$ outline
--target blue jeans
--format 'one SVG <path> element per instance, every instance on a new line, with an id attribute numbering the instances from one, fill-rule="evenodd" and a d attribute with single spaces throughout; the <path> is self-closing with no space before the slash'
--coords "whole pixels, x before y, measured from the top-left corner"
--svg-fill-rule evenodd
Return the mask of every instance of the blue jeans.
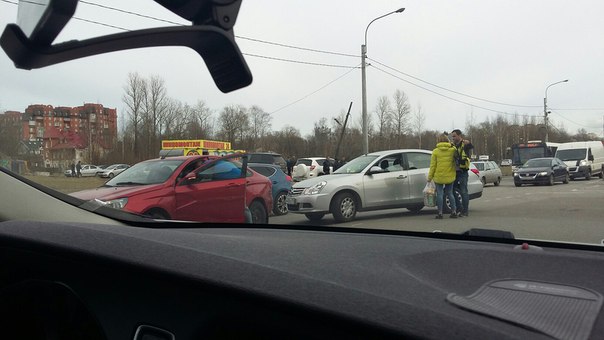
<path id="1" fill-rule="evenodd" d="M 468 211 L 469 205 L 468 182 L 468 171 L 456 171 L 456 177 L 454 189 L 456 189 L 460 192 L 461 196 L 461 202 L 459 201 L 459 197 L 455 194 L 456 206 L 460 207 L 460 212 L 467 213 Z"/>
<path id="2" fill-rule="evenodd" d="M 439 214 L 442 214 L 444 202 L 444 196 L 447 195 L 449 199 L 451 207 L 451 211 L 453 214 L 456 210 L 456 203 L 454 198 L 452 189 L 453 187 L 453 183 L 447 184 L 439 184 L 435 183 L 437 195 L 436 199 L 438 211 Z M 443 196 L 443 191 L 445 192 Z"/>

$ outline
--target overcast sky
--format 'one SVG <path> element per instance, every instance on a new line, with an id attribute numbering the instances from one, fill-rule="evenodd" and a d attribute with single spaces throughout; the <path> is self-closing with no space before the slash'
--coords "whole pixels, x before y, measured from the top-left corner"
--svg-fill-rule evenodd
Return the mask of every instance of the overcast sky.
<path id="1" fill-rule="evenodd" d="M 23 110 L 30 104 L 49 104 L 55 106 L 77 106 L 87 102 L 100 103 L 124 113 L 125 107 L 122 101 L 123 88 L 129 72 L 136 72 L 145 77 L 157 75 L 165 80 L 169 96 L 192 105 L 201 99 L 216 113 L 226 105 L 258 106 L 273 116 L 273 131 L 290 124 L 306 135 L 322 116 L 330 119 L 339 115 L 353 102 L 351 114 L 354 124 L 358 124 L 362 111 L 361 90 L 360 50 L 366 27 L 373 19 L 402 7 L 407 10 L 375 21 L 369 28 L 367 38 L 368 61 L 367 78 L 368 111 L 373 115 L 380 96 L 392 97 L 397 89 L 405 92 L 414 111 L 420 106 L 426 117 L 425 128 L 440 130 L 463 129 L 470 118 L 476 123 L 495 116 L 500 112 L 511 118 L 515 114 L 543 117 L 543 99 L 547 85 L 566 79 L 570 81 L 550 87 L 547 93 L 552 122 L 574 134 L 580 127 L 602 136 L 604 121 L 604 0 L 524 0 L 488 1 L 422 0 L 408 1 L 302 0 L 294 1 L 244 0 L 235 27 L 235 35 L 255 79 L 249 87 L 225 95 L 216 88 L 204 63 L 196 53 L 186 48 L 168 47 L 135 50 L 90 57 L 32 71 L 17 70 L 4 53 L 0 53 L 0 110 Z M 150 0 L 88 0 L 80 3 L 75 15 L 57 41 L 87 38 L 141 28 L 175 25 L 92 5 L 96 4 L 180 23 L 186 22 Z M 0 0 L 0 26 L 17 21 L 16 0 Z M 113 28 L 93 23 L 89 20 L 118 27 Z"/>

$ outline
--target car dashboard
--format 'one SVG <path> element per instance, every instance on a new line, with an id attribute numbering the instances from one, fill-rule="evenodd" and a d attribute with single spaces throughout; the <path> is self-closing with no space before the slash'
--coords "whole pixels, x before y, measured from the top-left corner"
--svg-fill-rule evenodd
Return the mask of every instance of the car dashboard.
<path id="1" fill-rule="evenodd" d="M 223 338 L 379 338 L 400 337 L 438 339 L 589 339 L 604 334 L 604 320 L 600 312 L 601 294 L 604 290 L 604 258 L 599 247 L 534 244 L 521 246 L 521 241 L 510 239 L 497 242 L 445 234 L 420 234 L 329 228 L 259 227 L 251 228 L 241 225 L 185 225 L 171 222 L 163 229 L 92 224 L 10 221 L 0 223 L 0 251 L 3 268 L 0 280 L 0 303 L 3 337 L 14 339 L 182 339 Z M 593 300 L 577 329 L 558 332 L 498 315 L 481 312 L 454 301 L 473 298 L 491 282 L 509 279 L 583 289 L 593 293 Z M 551 314 L 538 316 L 540 312 L 504 296 L 499 300 L 511 304 L 513 313 L 531 312 L 546 323 L 564 315 L 570 309 L 555 307 L 548 309 L 547 301 L 536 301 Z"/>

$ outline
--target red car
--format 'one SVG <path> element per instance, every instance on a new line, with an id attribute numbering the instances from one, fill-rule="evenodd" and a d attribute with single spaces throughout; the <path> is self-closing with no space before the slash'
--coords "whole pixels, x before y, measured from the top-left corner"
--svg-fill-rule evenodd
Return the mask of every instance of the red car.
<path id="1" fill-rule="evenodd" d="M 246 169 L 247 176 L 242 176 L 243 165 L 240 161 L 241 155 L 230 155 L 225 157 L 211 156 L 186 156 L 155 159 L 140 162 L 128 169 L 99 188 L 72 193 L 72 196 L 85 200 L 96 200 L 109 206 L 159 219 L 172 219 L 205 222 L 217 222 L 240 223 L 251 220 L 246 217 L 246 206 L 249 210 L 252 223 L 268 223 L 268 215 L 272 206 L 271 183 L 267 178 L 250 169 Z"/>

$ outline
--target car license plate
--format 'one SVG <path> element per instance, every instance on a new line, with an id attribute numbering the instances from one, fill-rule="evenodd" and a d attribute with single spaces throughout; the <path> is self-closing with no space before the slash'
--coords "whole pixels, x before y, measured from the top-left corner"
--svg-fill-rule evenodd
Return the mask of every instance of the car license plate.
<path id="1" fill-rule="evenodd" d="M 286 204 L 295 205 L 296 203 L 296 199 L 292 197 L 287 197 L 286 200 Z"/>

